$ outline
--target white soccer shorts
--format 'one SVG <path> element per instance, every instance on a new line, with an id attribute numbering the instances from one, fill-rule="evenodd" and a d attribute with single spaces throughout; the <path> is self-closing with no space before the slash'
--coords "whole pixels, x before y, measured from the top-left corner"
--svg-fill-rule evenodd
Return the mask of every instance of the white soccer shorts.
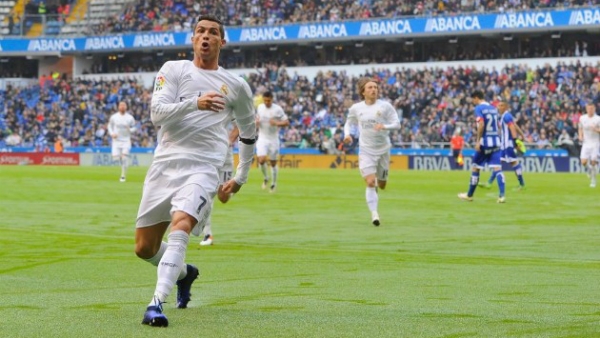
<path id="1" fill-rule="evenodd" d="M 256 143 L 256 153 L 258 157 L 266 156 L 272 161 L 276 161 L 279 154 L 279 142 L 277 141 L 261 140 L 260 136 Z"/>
<path id="2" fill-rule="evenodd" d="M 122 155 L 129 155 L 130 153 L 131 146 L 131 142 L 117 141 L 113 141 L 112 146 L 112 156 L 115 157 L 119 157 Z"/>
<path id="3" fill-rule="evenodd" d="M 581 149 L 580 158 L 580 159 L 585 160 L 589 160 L 595 162 L 597 162 L 600 149 L 600 144 L 586 144 L 584 143 Z"/>
<path id="4" fill-rule="evenodd" d="M 170 222 L 172 214 L 176 211 L 182 211 L 195 218 L 198 222 L 197 227 L 202 228 L 208 217 L 219 182 L 219 174 L 217 168 L 207 163 L 185 160 L 174 160 L 154 163 L 149 168 L 145 181 L 136 223 L 137 228 L 147 227 L 164 222 Z"/>
<path id="5" fill-rule="evenodd" d="M 390 152 L 385 153 L 380 155 L 374 155 L 362 153 L 359 153 L 359 167 L 361 174 L 363 178 L 373 174 L 376 174 L 377 179 L 380 181 L 387 181 L 388 176 L 389 172 L 390 160 Z"/>

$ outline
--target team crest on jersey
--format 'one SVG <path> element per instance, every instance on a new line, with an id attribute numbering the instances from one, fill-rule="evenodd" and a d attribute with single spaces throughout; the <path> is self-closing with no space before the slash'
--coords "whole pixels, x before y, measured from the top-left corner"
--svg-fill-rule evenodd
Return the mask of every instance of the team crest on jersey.
<path id="1" fill-rule="evenodd" d="M 163 75 L 158 75 L 156 79 L 155 86 L 155 91 L 159 91 L 162 90 L 166 81 L 166 80 Z"/>
<path id="2" fill-rule="evenodd" d="M 376 112 L 376 117 L 381 117 L 382 113 L 379 111 Z"/>
<path id="3" fill-rule="evenodd" d="M 228 89 L 227 85 L 223 84 L 220 89 L 221 93 L 225 95 L 228 95 Z"/>

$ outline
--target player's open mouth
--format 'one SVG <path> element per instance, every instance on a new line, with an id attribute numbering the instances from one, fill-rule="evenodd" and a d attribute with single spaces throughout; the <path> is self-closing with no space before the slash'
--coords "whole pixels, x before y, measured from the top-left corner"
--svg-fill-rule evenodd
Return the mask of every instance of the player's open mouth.
<path id="1" fill-rule="evenodd" d="M 209 46 L 208 42 L 203 42 L 201 45 L 201 49 L 204 51 L 208 51 L 209 50 Z"/>

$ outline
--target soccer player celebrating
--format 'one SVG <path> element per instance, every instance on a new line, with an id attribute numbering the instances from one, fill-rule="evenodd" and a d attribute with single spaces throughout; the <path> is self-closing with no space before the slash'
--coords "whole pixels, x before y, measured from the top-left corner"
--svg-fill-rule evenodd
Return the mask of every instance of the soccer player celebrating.
<path id="1" fill-rule="evenodd" d="M 472 201 L 474 193 L 478 184 L 480 173 L 480 169 L 485 167 L 486 164 L 495 171 L 499 189 L 499 194 L 498 203 L 505 203 L 505 181 L 501 166 L 501 155 L 498 116 L 498 112 L 496 108 L 484 100 L 484 94 L 480 91 L 474 91 L 471 96 L 472 101 L 475 105 L 475 112 L 477 124 L 477 132 L 475 142 L 475 153 L 473 157 L 473 166 L 468 193 L 459 193 L 458 198 L 468 201 Z"/>
<path id="2" fill-rule="evenodd" d="M 513 117 L 509 109 L 509 105 L 507 101 L 503 100 L 498 105 L 498 110 L 501 115 L 501 146 L 502 154 L 501 159 L 503 162 L 510 163 L 517 177 L 519 184 L 518 190 L 524 189 L 525 185 L 523 177 L 522 167 L 517 158 L 517 154 L 516 149 L 524 137 L 522 130 L 517 126 Z M 483 185 L 485 188 L 489 188 L 495 179 L 498 172 L 500 171 L 493 171 L 487 183 Z"/>
<path id="3" fill-rule="evenodd" d="M 228 181 L 232 178 L 234 161 L 233 156 L 233 145 L 239 136 L 239 130 L 236 125 L 232 122 L 232 127 L 229 134 L 229 143 L 228 152 L 223 167 L 219 171 L 219 176 L 223 183 Z M 212 220 L 212 216 L 213 215 L 209 215 L 202 230 L 204 234 L 204 238 L 199 244 L 203 246 L 213 245 Z M 218 187 L 217 198 L 223 203 L 227 203 L 234 193 L 224 194 L 222 190 L 222 184 Z M 213 201 L 213 207 L 211 207 L 211 214 L 214 206 L 214 199 Z M 197 226 L 194 230 L 199 229 Z"/>
<path id="4" fill-rule="evenodd" d="M 289 121 L 281 106 L 273 103 L 273 94 L 268 91 L 262 94 L 263 102 L 257 108 L 257 112 L 256 119 L 259 126 L 259 135 L 257 143 L 257 155 L 260 168 L 264 178 L 262 188 L 266 190 L 269 180 L 266 163 L 267 157 L 270 159 L 272 180 L 270 188 L 270 192 L 275 192 L 278 174 L 277 161 L 280 147 L 279 134 L 279 128 L 289 126 Z"/>
<path id="5" fill-rule="evenodd" d="M 122 101 L 118 105 L 118 112 L 113 114 L 109 119 L 108 128 L 108 132 L 112 139 L 112 154 L 113 160 L 119 160 L 121 165 L 121 171 L 120 182 L 126 182 L 126 174 L 129 163 L 129 155 L 131 147 L 131 134 L 135 132 L 135 121 L 132 115 L 127 112 L 127 103 Z"/>
<path id="6" fill-rule="evenodd" d="M 358 125 L 359 131 L 359 168 L 366 185 L 366 201 L 372 217 L 372 223 L 376 226 L 380 226 L 380 218 L 378 212 L 378 194 L 377 187 L 383 190 L 386 186 L 389 171 L 391 143 L 388 130 L 399 129 L 400 125 L 398 115 L 392 105 L 385 101 L 379 99 L 379 88 L 377 82 L 370 78 L 361 78 L 358 82 L 358 93 L 362 101 L 350 106 L 344 129 L 344 142 L 348 144 L 353 142 L 351 134 L 351 125 Z"/>
<path id="7" fill-rule="evenodd" d="M 135 250 L 137 256 L 158 267 L 156 287 L 142 320 L 142 324 L 163 327 L 168 326 L 168 319 L 163 313 L 163 304 L 177 283 L 177 308 L 186 308 L 190 299 L 190 289 L 199 272 L 195 266 L 184 263 L 190 233 L 194 228 L 203 226 L 220 183 L 219 170 L 224 164 L 229 145 L 226 126 L 234 118 L 240 131 L 239 163 L 235 177 L 223 184 L 222 194 L 236 193 L 246 181 L 252 161 L 256 132 L 252 95 L 249 85 L 240 77 L 219 67 L 218 60 L 221 49 L 225 44 L 223 23 L 212 15 L 202 15 L 194 27 L 192 41 L 194 56 L 193 60 L 167 61 L 157 73 L 151 105 L 151 121 L 160 128 L 153 162 L 147 172 L 136 223 Z M 168 242 L 161 241 L 169 226 Z"/>
<path id="8" fill-rule="evenodd" d="M 596 106 L 591 102 L 586 105 L 586 115 L 581 116 L 579 123 L 578 134 L 580 142 L 582 142 L 580 157 L 582 164 L 586 169 L 588 176 L 590 179 L 590 187 L 595 188 L 596 186 L 596 177 L 598 170 L 597 166 L 598 160 L 598 155 L 600 147 L 600 116 L 596 115 Z"/>

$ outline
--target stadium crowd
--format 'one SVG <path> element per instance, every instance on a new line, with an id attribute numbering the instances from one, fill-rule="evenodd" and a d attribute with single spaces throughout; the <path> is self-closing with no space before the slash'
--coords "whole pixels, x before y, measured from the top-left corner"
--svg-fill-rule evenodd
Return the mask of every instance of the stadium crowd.
<path id="1" fill-rule="evenodd" d="M 509 100 L 518 124 L 526 133 L 526 141 L 532 147 L 542 149 L 560 146 L 575 153 L 577 144 L 577 124 L 586 102 L 600 103 L 600 64 L 576 63 L 549 65 L 534 69 L 518 64 L 507 65 L 501 69 L 448 68 L 444 69 L 433 67 L 421 70 L 372 68 L 364 75 L 376 78 L 381 84 L 381 94 L 395 106 L 402 121 L 402 129 L 391 133 L 390 137 L 395 146 L 413 148 L 446 146 L 453 133 L 460 128 L 468 145 L 472 142 L 475 123 L 469 92 L 478 89 L 483 90 L 491 102 L 497 103 L 500 98 Z M 133 146 L 150 147 L 155 146 L 156 132 L 149 118 L 151 91 L 133 80 L 97 81 L 62 79 L 48 79 L 38 87 L 0 91 L 0 145 L 50 147 L 61 136 L 65 146 L 105 146 L 109 144 L 106 128 L 109 116 L 115 112 L 117 103 L 122 100 L 128 102 L 130 109 L 138 124 Z M 276 94 L 276 102 L 282 106 L 291 120 L 291 127 L 282 130 L 281 139 L 289 147 L 318 148 L 327 153 L 347 151 L 342 144 L 342 128 L 348 107 L 358 99 L 355 89 L 357 78 L 345 74 L 325 71 L 310 79 L 295 73 L 291 75 L 285 68 L 270 62 L 259 72 L 247 75 L 247 79 L 257 96 L 256 103 L 261 102 L 260 94 L 269 89 Z"/>
<path id="2" fill-rule="evenodd" d="M 250 1 L 236 0 L 221 1 L 203 0 L 198 1 L 188 0 L 184 1 L 168 0 L 164 1 L 148 0 L 138 0 L 126 5 L 122 13 L 109 17 L 101 24 L 90 26 L 88 34 L 99 34 L 138 31 L 189 31 L 194 21 L 200 15 L 210 13 L 222 17 L 226 25 L 233 26 L 266 25 L 305 22 L 351 20 L 385 17 L 393 17 L 415 15 L 443 15 L 474 12 L 511 11 L 544 8 L 560 8 L 580 6 L 594 6 L 600 4 L 600 0 L 426 0 L 411 2 L 400 0 L 336 0 L 332 1 L 320 0 L 254 0 Z"/>
<path id="3" fill-rule="evenodd" d="M 298 51 L 296 55 L 288 55 L 284 52 L 275 53 L 262 50 L 256 50 L 254 55 L 248 56 L 228 50 L 222 51 L 221 64 L 224 68 L 261 68 L 264 63 L 272 63 L 276 62 L 281 65 L 298 66 L 360 64 L 378 64 L 408 62 L 425 62 L 502 59 L 537 58 L 557 57 L 592 56 L 600 54 L 600 40 L 589 37 L 583 36 L 578 39 L 565 38 L 561 39 L 554 39 L 551 44 L 537 43 L 540 41 L 532 41 L 521 48 L 506 52 L 500 48 L 495 41 L 479 41 L 475 47 L 461 45 L 455 46 L 447 44 L 440 46 L 433 43 L 426 45 L 421 54 L 415 54 L 408 50 L 401 50 L 407 46 L 391 46 L 390 50 L 374 51 L 369 45 L 362 48 L 344 48 L 333 53 L 326 52 L 327 57 L 322 59 L 318 57 L 314 48 Z M 88 74 L 119 73 L 158 71 L 165 61 L 182 59 L 180 53 L 166 53 L 160 57 L 152 55 L 129 55 L 122 58 L 108 59 L 104 58 L 97 61 L 84 73 Z"/>

